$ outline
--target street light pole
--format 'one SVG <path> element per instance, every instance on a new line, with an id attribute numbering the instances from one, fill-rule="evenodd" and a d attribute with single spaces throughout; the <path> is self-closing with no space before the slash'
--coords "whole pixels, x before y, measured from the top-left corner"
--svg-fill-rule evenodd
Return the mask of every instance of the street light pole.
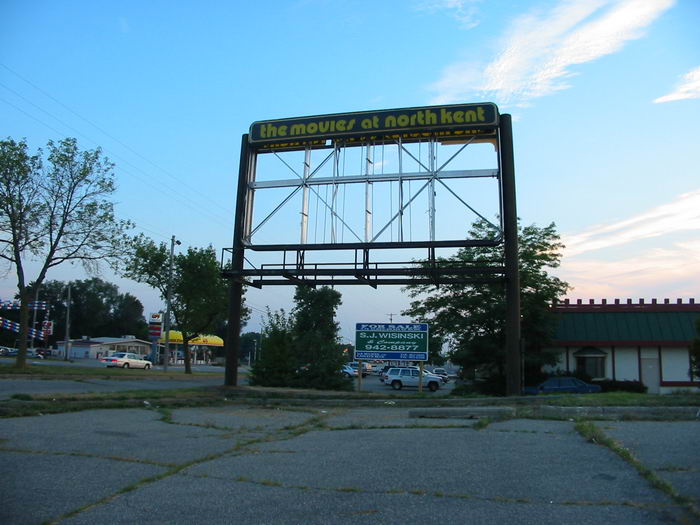
<path id="1" fill-rule="evenodd" d="M 71 295 L 71 286 L 70 281 L 67 286 L 67 297 L 66 320 L 65 334 L 64 349 L 64 361 L 68 361 L 68 359 L 70 348 L 70 317 Z"/>
<path id="2" fill-rule="evenodd" d="M 173 266 L 174 250 L 175 244 L 180 245 L 180 241 L 176 240 L 174 234 L 171 239 L 171 244 L 169 258 L 169 264 L 167 288 L 166 299 L 166 313 L 164 322 L 165 324 L 165 342 L 164 357 L 163 361 L 164 371 L 168 370 L 170 346 L 171 308 L 171 292 L 172 280 Z"/>

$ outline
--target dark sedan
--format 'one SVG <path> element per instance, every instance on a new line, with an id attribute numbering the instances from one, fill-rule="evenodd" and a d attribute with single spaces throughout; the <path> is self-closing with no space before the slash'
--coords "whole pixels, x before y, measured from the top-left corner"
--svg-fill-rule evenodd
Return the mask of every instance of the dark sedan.
<path id="1" fill-rule="evenodd" d="M 532 387 L 526 387 L 522 390 L 524 394 L 530 394 L 534 395 L 544 393 L 595 393 L 601 391 L 601 386 L 589 384 L 575 377 L 556 377 L 548 379 L 539 385 Z"/>

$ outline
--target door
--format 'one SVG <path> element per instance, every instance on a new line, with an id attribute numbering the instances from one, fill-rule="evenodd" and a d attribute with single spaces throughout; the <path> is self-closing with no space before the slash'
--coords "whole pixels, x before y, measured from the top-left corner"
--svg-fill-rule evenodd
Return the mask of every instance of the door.
<path id="1" fill-rule="evenodd" d="M 648 393 L 660 393 L 660 383 L 659 362 L 658 358 L 641 358 L 641 381 L 648 389 Z"/>

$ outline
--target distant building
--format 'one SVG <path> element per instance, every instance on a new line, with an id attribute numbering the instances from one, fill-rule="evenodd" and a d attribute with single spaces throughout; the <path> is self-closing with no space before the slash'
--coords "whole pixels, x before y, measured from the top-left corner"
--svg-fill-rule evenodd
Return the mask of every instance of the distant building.
<path id="1" fill-rule="evenodd" d="M 595 379 L 630 380 L 642 381 L 650 393 L 669 393 L 675 390 L 696 390 L 700 388 L 700 378 L 690 376 L 690 348 L 693 339 L 699 337 L 695 325 L 700 316 L 700 305 L 691 299 L 685 304 L 679 298 L 674 304 L 665 298 L 662 304 L 653 299 L 648 303 L 641 299 L 635 304 L 629 298 L 625 303 L 617 299 L 611 304 L 604 300 L 598 303 L 591 299 L 587 304 L 579 300 L 574 304 L 568 300 L 552 307 L 558 318 L 553 350 L 559 354 L 559 362 L 553 369 L 568 373 L 583 371 Z"/>
<path id="2" fill-rule="evenodd" d="M 85 336 L 80 339 L 71 339 L 70 346 L 69 358 L 76 359 L 97 359 L 111 355 L 117 352 L 128 352 L 135 353 L 141 356 L 147 356 L 151 351 L 151 342 L 138 339 L 132 336 L 90 338 Z M 58 355 L 64 355 L 64 349 L 65 341 L 57 342 Z"/>

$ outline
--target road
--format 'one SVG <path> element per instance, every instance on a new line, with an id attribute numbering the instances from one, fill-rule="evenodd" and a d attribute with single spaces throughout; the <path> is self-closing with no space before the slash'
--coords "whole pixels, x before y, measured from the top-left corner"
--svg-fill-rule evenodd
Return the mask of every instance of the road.
<path id="1" fill-rule="evenodd" d="M 17 378 L 7 378 L 0 380 L 0 399 L 7 399 L 15 394 L 84 393 L 99 392 L 114 392 L 140 389 L 163 389 L 190 388 L 194 386 L 211 386 L 224 385 L 224 370 L 221 366 L 202 365 L 193 365 L 192 369 L 195 373 L 200 372 L 216 373 L 216 376 L 184 378 L 184 365 L 169 365 L 169 371 L 183 374 L 183 379 L 148 379 L 149 371 L 144 370 L 143 378 L 137 378 L 131 373 L 127 379 L 121 380 L 113 376 L 108 379 L 102 378 L 83 378 L 74 380 L 60 379 L 52 379 L 41 381 Z M 380 382 L 378 375 L 369 375 L 362 380 L 362 392 L 387 393 L 398 395 L 412 395 L 418 392 L 417 388 L 404 388 L 398 391 L 394 390 Z M 30 360 L 31 366 L 77 366 L 89 368 L 101 368 L 105 365 L 96 360 L 77 360 L 73 362 L 49 359 L 50 360 Z M 435 397 L 448 396 L 456 384 L 451 380 L 434 393 L 430 393 L 427 388 L 423 390 Z M 238 385 L 248 385 L 248 366 L 239 367 Z M 2 359 L 0 362 L 12 362 L 14 359 Z M 162 366 L 155 366 L 152 370 L 162 370 Z M 355 379 L 356 389 L 358 385 Z"/>
<path id="2" fill-rule="evenodd" d="M 405 408 L 264 408 L 236 406 L 173 409 L 167 416 L 152 409 L 111 409 L 0 420 L 0 522 L 10 524 L 58 523 L 67 525 L 232 523 L 241 524 L 309 524 L 372 525 L 412 523 L 598 525 L 608 523 L 643 525 L 694 524 L 699 520 L 657 484 L 649 483 L 629 462 L 602 445 L 589 442 L 578 433 L 573 422 L 515 419 L 488 423 L 472 419 L 412 419 Z M 598 422 L 599 431 L 619 441 L 650 473 L 697 506 L 700 502 L 700 457 L 697 453 L 699 422 Z"/>

